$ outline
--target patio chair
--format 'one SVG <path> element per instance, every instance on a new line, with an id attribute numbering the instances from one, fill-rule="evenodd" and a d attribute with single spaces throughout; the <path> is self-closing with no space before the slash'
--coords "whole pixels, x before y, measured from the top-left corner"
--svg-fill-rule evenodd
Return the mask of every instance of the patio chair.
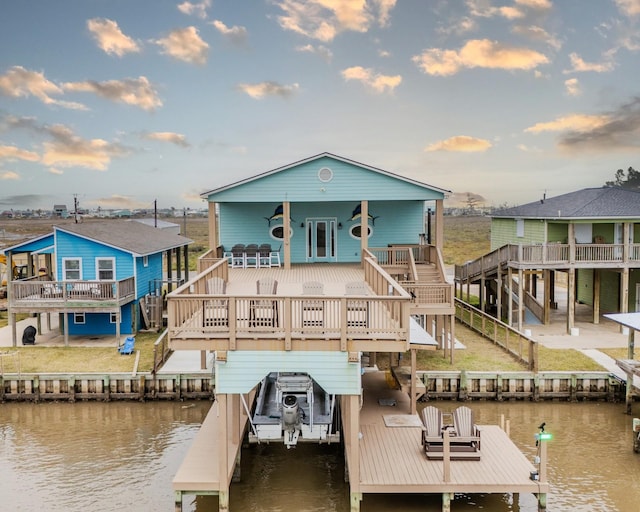
<path id="1" fill-rule="evenodd" d="M 235 244 L 231 250 L 232 257 L 231 258 L 231 268 L 245 268 L 245 244 Z"/>
<path id="2" fill-rule="evenodd" d="M 424 429 L 422 432 L 422 445 L 425 452 L 432 451 L 442 451 L 443 442 L 442 431 L 443 428 L 442 413 L 439 409 L 433 406 L 426 406 L 422 412 L 422 420 L 424 425 Z"/>
<path id="3" fill-rule="evenodd" d="M 272 250 L 270 244 L 261 244 L 258 248 L 258 266 L 261 268 L 266 268 L 271 267 L 271 254 Z"/>
<path id="4" fill-rule="evenodd" d="M 215 298 L 213 299 L 206 299 L 203 304 L 203 327 L 228 327 L 228 313 L 229 299 L 223 298 Z M 224 295 L 226 292 L 226 281 L 218 276 L 208 278 L 205 284 L 205 290 L 207 295 Z"/>
<path id="5" fill-rule="evenodd" d="M 250 244 L 245 247 L 245 260 L 244 264 L 245 268 L 259 268 L 258 244 Z"/>
<path id="6" fill-rule="evenodd" d="M 134 351 L 135 338 L 132 336 L 130 336 L 126 338 L 124 343 L 120 346 L 119 345 L 118 351 L 120 355 L 129 355 L 133 353 Z"/>
<path id="7" fill-rule="evenodd" d="M 281 267 L 281 263 L 280 252 L 281 247 L 279 247 L 278 250 L 271 250 L 269 253 L 270 266 L 273 267 Z"/>
<path id="8" fill-rule="evenodd" d="M 315 299 L 302 299 L 302 327 L 324 327 L 324 301 Z M 315 281 L 304 282 L 302 286 L 303 290 L 302 295 L 324 295 L 323 283 Z"/>
<path id="9" fill-rule="evenodd" d="M 456 436 L 454 439 L 456 448 L 468 450 L 469 449 L 476 450 L 480 450 L 480 429 L 475 425 L 474 420 L 473 411 L 469 408 L 465 406 L 460 406 L 453 411 L 453 420 Z"/>
<path id="10" fill-rule="evenodd" d="M 278 311 L 278 301 L 274 299 L 254 299 L 250 301 L 250 325 L 254 327 L 264 326 L 275 327 L 279 326 Z M 278 282 L 273 278 L 267 277 L 256 281 L 257 295 L 276 295 Z"/>
<path id="11" fill-rule="evenodd" d="M 368 327 L 369 323 L 369 301 L 365 300 L 360 300 L 347 298 L 347 326 L 352 327 Z M 370 293 L 366 283 L 363 281 L 357 281 L 353 282 L 350 282 L 345 285 L 345 293 L 347 296 L 352 295 L 369 295 Z"/>

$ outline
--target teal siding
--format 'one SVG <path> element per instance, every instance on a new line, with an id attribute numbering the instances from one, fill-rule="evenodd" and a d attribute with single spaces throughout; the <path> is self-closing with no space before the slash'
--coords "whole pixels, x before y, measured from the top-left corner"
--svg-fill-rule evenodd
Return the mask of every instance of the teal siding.
<path id="1" fill-rule="evenodd" d="M 318 351 L 300 352 L 228 351 L 226 363 L 216 363 L 215 374 L 216 392 L 228 394 L 249 393 L 269 372 L 297 372 L 308 373 L 327 393 L 342 395 L 348 394 L 359 395 L 361 390 L 361 368 L 360 363 L 349 363 L 347 352 L 324 352 Z"/>
<path id="2" fill-rule="evenodd" d="M 233 186 L 209 196 L 209 201 L 224 202 L 269 202 L 273 201 L 306 202 L 322 202 L 364 200 L 432 200 L 444 198 L 444 192 L 406 181 L 399 176 L 391 176 L 325 156 L 287 169 L 257 178 L 251 181 Z M 324 167 L 329 167 L 333 172 L 333 178 L 328 182 L 322 182 L 318 177 L 318 171 Z"/>
<path id="3" fill-rule="evenodd" d="M 85 324 L 76 324 L 74 320 L 74 314 L 68 312 L 67 316 L 70 335 L 116 335 L 116 324 L 110 322 L 110 313 L 85 313 Z M 121 308 L 120 334 L 132 334 L 132 314 L 130 305 L 126 305 Z"/>
<path id="4" fill-rule="evenodd" d="M 162 279 L 163 271 L 162 253 L 159 253 L 148 256 L 148 266 L 144 268 L 142 256 L 135 258 L 136 274 L 136 298 L 139 298 L 143 296 L 154 292 L 154 281 Z"/>
<path id="5" fill-rule="evenodd" d="M 351 236 L 350 229 L 354 224 L 360 224 L 360 219 L 350 220 L 358 201 L 332 203 L 294 203 L 291 207 L 291 225 L 293 234 L 291 238 L 291 258 L 294 263 L 306 262 L 306 220 L 323 218 L 332 219 L 343 225 L 337 232 L 337 262 L 359 262 L 361 257 L 360 240 Z M 222 203 L 220 207 L 220 243 L 227 250 L 237 243 L 250 244 L 270 243 L 275 250 L 281 247 L 283 241 L 274 239 L 270 236 L 270 228 L 282 224 L 282 219 L 267 220 L 273 215 L 278 203 Z M 368 220 L 372 233 L 368 241 L 369 247 L 384 247 L 389 244 L 410 243 L 417 244 L 419 240 L 419 233 L 424 232 L 424 201 L 374 201 L 369 203 L 369 214 L 376 219 Z"/>
<path id="6" fill-rule="evenodd" d="M 63 275 L 62 258 L 82 258 L 82 280 L 96 280 L 96 258 L 107 258 L 111 257 L 115 258 L 116 281 L 134 276 L 133 261 L 133 255 L 118 249 L 103 245 L 71 234 L 56 230 L 56 265 L 58 280 L 63 280 Z"/>

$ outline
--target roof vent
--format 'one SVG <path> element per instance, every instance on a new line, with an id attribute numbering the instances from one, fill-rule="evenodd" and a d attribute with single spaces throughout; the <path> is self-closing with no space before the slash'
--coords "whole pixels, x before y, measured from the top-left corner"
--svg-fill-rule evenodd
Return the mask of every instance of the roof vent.
<path id="1" fill-rule="evenodd" d="M 331 181 L 333 177 L 333 172 L 330 168 L 326 167 L 322 167 L 318 172 L 318 178 L 320 181 L 325 183 Z"/>

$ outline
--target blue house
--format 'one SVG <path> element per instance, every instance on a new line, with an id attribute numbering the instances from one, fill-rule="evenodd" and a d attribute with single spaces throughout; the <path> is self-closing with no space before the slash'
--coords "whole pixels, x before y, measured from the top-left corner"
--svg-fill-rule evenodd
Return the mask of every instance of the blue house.
<path id="1" fill-rule="evenodd" d="M 188 244 L 192 242 L 187 238 L 134 221 L 100 221 L 56 225 L 51 233 L 9 248 L 5 251 L 9 259 L 19 254 L 26 255 L 29 272 L 27 279 L 11 281 L 9 291 L 9 310 L 14 330 L 14 345 L 16 344 L 15 317 L 16 313 L 59 313 L 66 343 L 69 335 L 117 335 L 135 333 L 141 325 L 146 326 L 145 313 L 140 307 L 142 299 L 154 300 L 162 294 L 165 277 L 162 267 L 167 266 L 170 278 L 175 258 L 178 280 L 188 277 Z"/>
<path id="2" fill-rule="evenodd" d="M 352 504 L 358 501 L 358 439 L 364 366 L 374 366 L 377 353 L 389 353 L 394 377 L 411 399 L 412 413 L 425 388 L 416 377 L 416 351 L 440 347 L 453 356 L 454 312 L 453 284 L 446 282 L 441 256 L 444 197 L 447 191 L 394 173 L 325 152 L 201 194 L 209 205 L 209 252 L 199 259 L 199 273 L 185 286 L 168 295 L 168 335 L 171 349 L 215 351 L 215 379 L 218 471 L 206 488 L 218 489 L 221 510 L 228 509 L 228 487 L 242 439 L 238 426 L 251 408 L 246 397 L 257 396 L 251 423 L 250 442 L 282 442 L 289 448 L 300 442 L 332 442 L 343 435 L 352 485 Z M 174 482 L 174 489 L 198 489 L 199 482 Z M 427 208 L 434 208 L 435 227 L 427 225 Z M 342 434 L 335 432 L 340 409 L 342 416 Z M 400 355 L 407 352 L 412 356 L 400 364 Z"/>

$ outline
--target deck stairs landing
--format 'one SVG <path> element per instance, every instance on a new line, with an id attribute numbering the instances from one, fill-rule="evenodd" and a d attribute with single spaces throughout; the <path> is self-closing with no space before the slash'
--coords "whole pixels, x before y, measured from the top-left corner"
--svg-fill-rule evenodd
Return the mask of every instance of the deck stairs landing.
<path id="1" fill-rule="evenodd" d="M 415 281 L 422 283 L 442 283 L 443 280 L 438 269 L 435 264 L 431 263 L 424 263 L 416 262 L 415 266 L 417 274 L 415 277 Z"/>

